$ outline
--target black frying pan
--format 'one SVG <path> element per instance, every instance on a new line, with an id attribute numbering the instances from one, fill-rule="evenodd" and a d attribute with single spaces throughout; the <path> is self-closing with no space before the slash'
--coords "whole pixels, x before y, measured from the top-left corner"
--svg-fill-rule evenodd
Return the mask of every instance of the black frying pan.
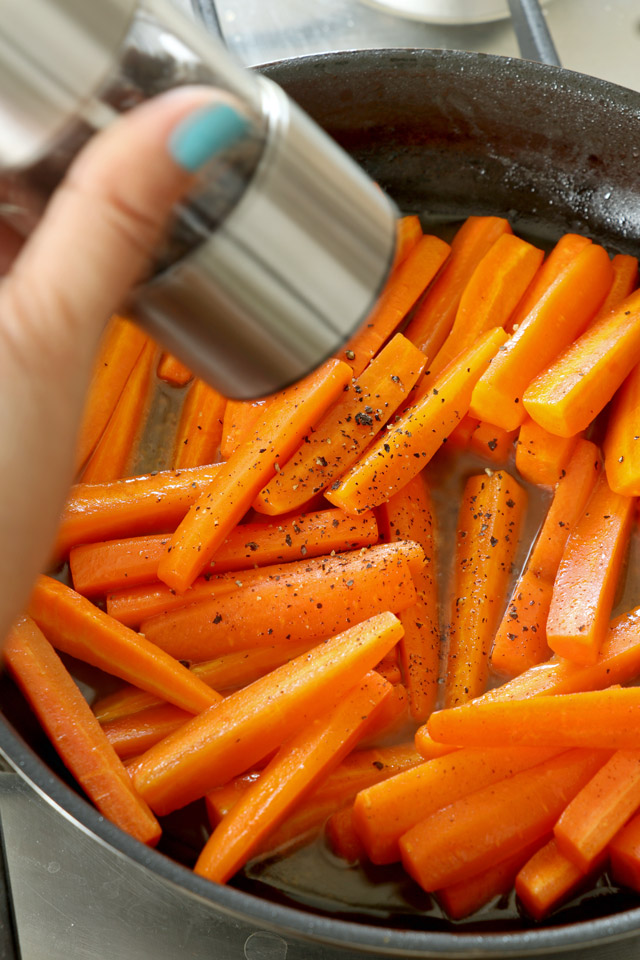
<path id="1" fill-rule="evenodd" d="M 536 63 L 472 54 L 435 51 L 387 50 L 326 55 L 272 64 L 263 72 L 278 82 L 368 170 L 405 212 L 428 213 L 438 224 L 459 220 L 472 212 L 508 215 L 515 230 L 546 242 L 569 230 L 583 232 L 615 252 L 640 252 L 640 95 L 605 82 Z M 213 886 L 158 852 L 148 850 L 107 823 L 55 773 L 60 770 L 29 721 L 24 709 L 3 679 L 2 696 L 6 717 L 0 719 L 0 750 L 40 790 L 101 839 L 183 890 L 186 910 L 191 897 L 209 902 L 213 912 L 279 930 L 290 943 L 289 957 L 327 960 L 369 952 L 376 956 L 451 957 L 491 957 L 575 950 L 582 957 L 635 955 L 628 938 L 640 939 L 640 910 L 634 898 L 623 894 L 591 899 L 580 911 L 564 913 L 542 927 L 468 924 L 458 927 L 425 915 L 415 929 L 393 929 L 364 917 L 355 922 L 273 902 L 245 890 Z M 625 938 L 627 944 L 604 949 L 605 941 Z M 597 945 L 597 952 L 585 951 L 587 945 Z"/>

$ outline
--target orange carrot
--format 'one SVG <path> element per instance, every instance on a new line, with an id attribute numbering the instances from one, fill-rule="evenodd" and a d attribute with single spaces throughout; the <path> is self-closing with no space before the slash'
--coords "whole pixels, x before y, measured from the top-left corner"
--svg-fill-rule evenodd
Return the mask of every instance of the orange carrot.
<path id="1" fill-rule="evenodd" d="M 546 638 L 546 625 L 555 579 L 569 535 L 582 514 L 595 485 L 601 466 L 598 450 L 590 441 L 580 439 L 567 466 L 565 475 L 559 480 L 542 527 L 529 556 L 524 570 L 513 591 L 495 638 L 491 659 L 492 669 L 507 676 L 514 676 L 545 660 L 551 655 Z"/>
<path id="2" fill-rule="evenodd" d="M 418 474 L 429 461 L 467 412 L 474 383 L 492 361 L 505 339 L 505 333 L 498 328 L 482 336 L 477 344 L 464 353 L 440 375 L 429 392 L 411 407 L 363 455 L 339 483 L 326 492 L 326 498 L 352 516 L 379 505 Z"/>
<path id="3" fill-rule="evenodd" d="M 494 327 L 505 327 L 511 315 L 527 289 L 543 259 L 542 251 L 512 234 L 506 233 L 499 237 L 479 262 L 464 289 L 457 310 L 451 331 L 440 350 L 429 364 L 430 374 L 435 377 L 461 352 L 471 346 L 481 334 Z"/>
<path id="4" fill-rule="evenodd" d="M 420 223 L 420 218 L 416 215 L 410 215 L 399 218 L 396 229 L 397 236 L 394 269 L 398 267 L 407 257 L 417 244 L 423 235 L 422 227 Z"/>
<path id="5" fill-rule="evenodd" d="M 357 379 L 345 389 L 345 393 L 316 425 L 284 466 L 260 492 L 254 502 L 254 508 L 266 514 L 275 515 L 301 508 L 313 495 L 322 491 L 347 470 L 384 427 L 395 411 L 407 397 L 423 369 L 427 358 L 401 334 L 397 334 L 380 352 Z"/>
<path id="6" fill-rule="evenodd" d="M 439 275 L 415 313 L 405 332 L 407 337 L 430 358 L 435 357 L 442 346 L 452 326 L 464 290 L 479 263 L 501 236 L 512 232 L 508 222 L 502 218 L 473 216 L 468 218 L 458 230 L 452 242 L 450 255 Z"/>
<path id="7" fill-rule="evenodd" d="M 406 258 L 392 273 L 373 311 L 365 323 L 340 352 L 339 356 L 352 366 L 354 376 L 359 377 L 369 362 L 377 353 L 414 305 L 447 258 L 451 247 L 436 237 L 428 235 L 421 237 Z"/>
<path id="8" fill-rule="evenodd" d="M 127 716 L 107 721 L 102 724 L 102 730 L 119 758 L 126 760 L 136 757 L 184 725 L 193 715 L 169 703 L 163 702 L 145 708 Z"/>
<path id="9" fill-rule="evenodd" d="M 516 447 L 516 467 L 524 479 L 533 484 L 554 486 L 565 473 L 568 463 L 579 439 L 577 435 L 566 438 L 559 437 L 542 428 L 532 418 L 527 418 L 521 426 Z"/>
<path id="10" fill-rule="evenodd" d="M 273 395 L 259 400 L 249 401 L 244 401 L 229 399 L 225 407 L 221 441 L 221 456 L 224 461 L 228 460 L 245 440 L 250 437 L 257 424 L 264 418 L 269 405 L 274 400 Z"/>
<path id="11" fill-rule="evenodd" d="M 400 656 L 413 719 L 423 722 L 434 707 L 437 694 L 440 648 L 438 589 L 436 577 L 436 552 L 433 506 L 428 488 L 422 476 L 418 475 L 401 490 L 390 497 L 380 510 L 384 539 L 391 542 L 411 539 L 419 543 L 425 553 L 426 563 L 414 578 L 419 601 L 399 614 L 405 633 L 400 644 Z"/>
<path id="12" fill-rule="evenodd" d="M 636 364 L 640 361 L 640 291 L 636 291 L 620 304 L 616 310 L 600 319 L 532 381 L 524 392 L 523 401 L 527 413 L 539 424 L 552 433 L 565 437 L 571 436 L 586 428 L 609 401 Z"/>
<path id="13" fill-rule="evenodd" d="M 593 323 L 617 309 L 620 303 L 630 295 L 638 284 L 638 258 L 627 255 L 617 254 L 612 258 L 613 283 L 600 309 L 594 318 Z"/>
<path id="14" fill-rule="evenodd" d="M 587 880 L 585 874 L 577 868 L 575 864 L 561 853 L 554 839 L 552 839 L 532 856 L 519 872 L 515 880 L 516 893 L 528 913 L 537 920 L 541 920 L 563 901 L 569 899 Z M 599 859 L 598 868 L 603 865 L 603 859 Z"/>
<path id="15" fill-rule="evenodd" d="M 253 765 L 285 740 L 291 731 L 323 714 L 343 697 L 399 640 L 403 630 L 396 617 L 389 613 L 384 613 L 348 630 L 279 668 L 196 717 L 175 733 L 143 754 L 130 768 L 134 784 L 153 809 L 167 813 L 200 797 Z"/>
<path id="16" fill-rule="evenodd" d="M 122 391 L 112 415 L 102 435 L 82 473 L 82 483 L 104 483 L 119 479 L 126 474 L 127 467 L 131 462 L 135 444 L 140 435 L 147 412 L 154 365 L 157 349 L 153 341 L 148 341 L 133 368 Z"/>
<path id="17" fill-rule="evenodd" d="M 602 303 L 612 282 L 612 268 L 606 251 L 600 246 L 589 244 L 560 274 L 525 318 L 488 370 L 478 381 L 473 391 L 470 410 L 473 416 L 510 430 L 522 425 L 525 415 L 523 396 L 531 381 L 554 360 L 583 331 Z M 533 415 L 528 405 L 526 411 Z"/>
<path id="18" fill-rule="evenodd" d="M 591 750 L 574 750 L 552 758 L 538 765 L 462 798 L 422 821 L 402 836 L 400 842 L 403 864 L 412 877 L 427 891 L 432 891 L 469 878 L 522 850 L 535 841 L 548 835 L 555 821 L 564 808 L 607 758 L 607 752 Z"/>
<path id="19" fill-rule="evenodd" d="M 82 421 L 77 440 L 75 466 L 77 471 L 83 467 L 99 441 L 115 408 L 129 376 L 148 339 L 146 335 L 139 327 L 122 317 L 114 316 L 109 322 L 105 330 L 96 359 L 84 409 Z"/>
<path id="20" fill-rule="evenodd" d="M 559 851 L 577 866 L 584 875 L 594 869 L 603 855 L 609 842 L 640 807 L 640 750 L 621 750 L 616 752 L 575 797 L 565 810 L 554 827 L 554 834 Z"/>
<path id="21" fill-rule="evenodd" d="M 269 575 L 264 572 L 273 568 L 258 568 L 243 572 L 241 581 L 237 574 L 227 573 L 208 578 L 204 577 L 195 581 L 193 586 L 184 594 L 177 594 L 160 581 L 114 592 L 106 595 L 106 610 L 111 617 L 128 627 L 138 628 L 142 622 L 152 618 L 203 600 L 209 600 L 235 592 L 239 586 L 262 581 Z"/>
<path id="22" fill-rule="evenodd" d="M 11 674 L 23 692 L 31 707 L 65 765 L 102 814 L 108 819 L 143 843 L 154 845 L 160 837 L 160 827 L 147 805 L 136 793 L 125 769 L 111 747 L 82 694 L 47 640 L 33 621 L 27 617 L 21 617 L 14 624 L 4 646 L 5 661 Z"/>
<path id="23" fill-rule="evenodd" d="M 179 387 L 186 385 L 191 380 L 193 375 L 187 367 L 173 355 L 165 352 L 162 355 L 158 364 L 157 373 L 158 378 L 174 386 Z"/>
<path id="24" fill-rule="evenodd" d="M 466 414 L 447 438 L 446 445 L 447 452 L 453 450 L 457 452 L 461 452 L 469 448 L 472 435 L 478 426 L 480 422 Z"/>
<path id="25" fill-rule="evenodd" d="M 640 892 L 640 814 L 636 814 L 611 841 L 609 851 L 613 878 L 617 882 Z"/>
<path id="26" fill-rule="evenodd" d="M 158 578 L 179 592 L 184 592 L 209 562 L 218 548 L 242 517 L 259 491 L 273 475 L 280 463 L 285 462 L 305 435 L 337 397 L 351 377 L 351 371 L 347 364 L 329 360 L 325 365 L 283 393 L 269 407 L 265 418 L 256 428 L 251 438 L 225 463 L 221 465 L 215 480 L 180 524 L 158 568 Z"/>
<path id="27" fill-rule="evenodd" d="M 480 421 L 471 435 L 468 446 L 470 451 L 484 458 L 501 464 L 508 459 L 513 450 L 513 446 L 519 431 L 507 431 L 488 423 Z"/>
<path id="28" fill-rule="evenodd" d="M 496 628 L 502 614 L 503 600 L 511 575 L 511 567 L 517 546 L 527 501 L 525 492 L 509 474 L 498 471 L 489 477 L 485 474 L 470 477 L 465 486 L 457 527 L 445 696 L 445 704 L 451 707 L 483 694 L 489 674 L 489 656 Z"/>
<path id="29" fill-rule="evenodd" d="M 198 858 L 194 869 L 196 873 L 219 883 L 226 883 L 251 856 L 266 835 L 282 822 L 291 808 L 309 792 L 329 769 L 338 764 L 358 740 L 369 719 L 390 689 L 389 684 L 371 672 L 322 718 L 302 727 L 279 751 L 260 776 L 238 800 L 232 811 L 216 827 Z"/>
<path id="30" fill-rule="evenodd" d="M 605 637 L 622 565 L 627 550 L 633 518 L 634 500 L 610 491 L 606 477 L 602 473 L 583 512 L 569 536 L 555 579 L 546 628 L 549 647 L 558 655 L 577 662 L 592 663 L 596 661 L 599 649 Z"/>
<path id="31" fill-rule="evenodd" d="M 640 496 L 640 423 L 637 418 L 640 407 L 640 362 L 633 369 L 619 390 L 613 401 L 604 439 L 605 467 L 609 486 L 616 493 L 627 496 Z"/>
<path id="32" fill-rule="evenodd" d="M 42 576 L 37 581 L 29 603 L 29 613 L 55 648 L 117 676 L 191 713 L 197 713 L 221 700 L 220 696 L 178 662 L 157 648 L 143 637 L 118 623 L 86 599 L 57 580 Z"/>
<path id="33" fill-rule="evenodd" d="M 351 804 L 332 814 L 328 820 L 325 829 L 329 845 L 334 855 L 353 864 L 364 857 L 364 849 L 353 827 L 353 808 Z"/>
<path id="34" fill-rule="evenodd" d="M 222 422 L 227 401 L 220 393 L 200 380 L 195 380 L 186 395 L 176 436 L 173 465 L 176 469 L 200 465 L 217 461 L 222 433 Z"/>

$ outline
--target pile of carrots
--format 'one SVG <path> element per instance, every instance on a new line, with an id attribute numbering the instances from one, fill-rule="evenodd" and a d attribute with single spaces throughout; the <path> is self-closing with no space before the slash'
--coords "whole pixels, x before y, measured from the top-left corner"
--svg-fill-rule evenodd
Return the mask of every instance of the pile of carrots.
<path id="1" fill-rule="evenodd" d="M 78 480 L 65 507 L 51 564 L 58 577 L 41 576 L 5 647 L 6 664 L 76 781 L 103 814 L 145 844 L 157 844 L 163 816 L 205 797 L 212 831 L 194 866 L 198 874 L 224 884 L 252 859 L 308 841 L 323 830 L 336 856 L 402 866 L 455 919 L 466 917 L 515 887 L 521 909 L 539 921 L 607 870 L 616 882 L 640 890 L 640 687 L 640 607 L 610 619 L 622 582 L 640 494 L 640 296 L 636 258 L 610 254 L 583 236 L 564 235 L 546 256 L 497 217 L 469 217 L 449 243 L 424 233 L 416 216 L 400 221 L 397 262 L 387 288 L 364 328 L 335 356 L 301 382 L 261 402 L 226 401 L 124 319 L 113 318 L 102 340 L 78 444 Z M 165 444 L 158 472 L 130 476 L 159 377 L 182 399 L 172 450 Z M 456 533 L 443 531 L 432 494 L 432 476 L 448 462 L 463 463 L 463 490 L 449 490 L 457 513 Z M 65 666 L 70 655 L 124 682 L 89 706 Z M 539 528 L 531 516 L 531 499 L 537 487 L 546 510 Z"/>

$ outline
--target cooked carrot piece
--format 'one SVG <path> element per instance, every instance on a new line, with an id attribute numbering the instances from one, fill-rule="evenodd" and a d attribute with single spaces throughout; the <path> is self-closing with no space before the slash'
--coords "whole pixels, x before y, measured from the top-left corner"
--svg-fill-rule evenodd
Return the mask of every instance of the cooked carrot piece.
<path id="1" fill-rule="evenodd" d="M 83 470 L 81 479 L 83 483 L 104 483 L 119 479 L 126 475 L 127 467 L 131 462 L 136 442 L 140 435 L 148 409 L 154 364 L 157 352 L 154 342 L 147 341 L 128 378 L 109 421 L 101 437 Z"/>
<path id="2" fill-rule="evenodd" d="M 533 484 L 553 486 L 559 481 L 566 471 L 567 466 L 579 439 L 579 435 L 563 438 L 550 433 L 530 418 L 527 418 L 521 426 L 516 447 L 516 467 L 523 478 Z"/>
<path id="3" fill-rule="evenodd" d="M 612 874 L 615 881 L 623 885 L 628 886 L 635 890 L 640 892 L 640 814 L 636 814 L 613 839 L 609 846 L 609 851 Z"/>
<path id="4" fill-rule="evenodd" d="M 468 449 L 470 445 L 471 437 L 479 424 L 478 420 L 467 415 L 465 415 L 452 432 L 447 439 L 446 444 L 447 451 L 452 451 L 461 452 Z"/>
<path id="5" fill-rule="evenodd" d="M 554 838 L 548 843 L 536 852 L 521 869 L 515 879 L 516 892 L 527 912 L 537 920 L 541 920 L 557 906 L 572 896 L 589 878 L 570 860 L 561 853 Z M 602 868 L 604 861 L 600 858 L 594 870 Z"/>
<path id="6" fill-rule="evenodd" d="M 332 360 L 300 382 L 282 392 L 276 401 L 269 405 L 265 418 L 255 429 L 250 440 L 246 441 L 226 463 L 220 465 L 216 478 L 180 524 L 158 567 L 158 578 L 173 589 L 183 593 L 208 564 L 216 551 L 250 506 L 257 493 L 273 475 L 280 463 L 285 462 L 309 430 L 323 415 L 351 378 L 351 370 L 347 364 Z"/>
<path id="7" fill-rule="evenodd" d="M 353 809 L 352 804 L 330 815 L 325 829 L 329 845 L 334 855 L 352 863 L 359 861 L 364 855 L 364 848 L 353 826 Z"/>
<path id="8" fill-rule="evenodd" d="M 574 750 L 549 759 L 538 765 L 462 798 L 422 821 L 405 834 L 400 841 L 403 865 L 413 878 L 428 892 L 465 880 L 520 851 L 537 840 L 549 834 L 558 816 L 574 796 L 607 759 L 608 752 L 594 750 Z"/>
<path id="9" fill-rule="evenodd" d="M 144 843 L 154 845 L 160 837 L 160 827 L 147 805 L 136 793 L 125 769 L 116 755 L 76 684 L 37 625 L 28 617 L 21 617 L 14 624 L 4 646 L 4 657 L 9 671 L 21 689 L 42 726 L 65 765 L 102 814 L 122 829 Z"/>
<path id="10" fill-rule="evenodd" d="M 200 380 L 195 380 L 189 389 L 184 402 L 176 436 L 173 465 L 176 469 L 200 465 L 217 461 L 222 433 L 223 416 L 227 401 L 220 393 Z"/>
<path id="11" fill-rule="evenodd" d="M 275 399 L 272 395 L 268 397 L 253 401 L 227 400 L 223 417 L 223 424 L 221 442 L 221 458 L 226 461 L 235 453 L 238 448 L 252 433 L 257 424 L 263 419 L 270 403 Z"/>
<path id="12" fill-rule="evenodd" d="M 569 535 L 554 583 L 546 629 L 548 646 L 558 655 L 577 662 L 592 663 L 596 661 L 599 649 L 605 637 L 623 562 L 626 555 L 633 518 L 634 499 L 617 494 L 610 490 L 606 476 L 602 473 L 582 514 Z"/>
<path id="13" fill-rule="evenodd" d="M 82 421 L 77 440 L 75 466 L 76 472 L 83 467 L 95 448 L 107 425 L 127 381 L 148 339 L 145 333 L 136 325 L 122 317 L 114 316 L 109 322 L 105 330 L 94 365 L 92 377 L 85 403 Z"/>
<path id="14" fill-rule="evenodd" d="M 375 674 L 370 673 L 362 680 L 325 716 L 305 725 L 285 743 L 260 776 L 238 800 L 233 809 L 214 830 L 197 860 L 194 871 L 218 883 L 226 883 L 250 857 L 266 835 L 283 821 L 289 810 L 311 790 L 331 767 L 336 766 L 356 743 L 369 719 L 390 689 L 389 685 Z"/>
<path id="15" fill-rule="evenodd" d="M 634 368 L 620 388 L 613 401 L 604 439 L 605 467 L 609 486 L 616 493 L 627 496 L 640 496 L 640 362 Z"/>
<path id="16" fill-rule="evenodd" d="M 165 352 L 162 355 L 158 364 L 157 373 L 158 378 L 174 386 L 179 387 L 186 385 L 192 379 L 193 375 L 187 367 L 173 355 Z"/>
<path id="17" fill-rule="evenodd" d="M 128 627 L 138 628 L 143 621 L 202 600 L 209 600 L 235 592 L 239 585 L 258 582 L 265 578 L 264 568 L 257 568 L 244 572 L 240 581 L 237 574 L 227 573 L 208 578 L 198 578 L 190 589 L 183 594 L 177 594 L 165 585 L 157 581 L 153 583 L 116 591 L 106 596 L 106 610 L 111 617 Z"/>
<path id="18" fill-rule="evenodd" d="M 196 717 L 175 733 L 149 750 L 130 767 L 134 784 L 153 809 L 167 813 L 200 797 L 253 765 L 283 743 L 293 730 L 323 714 L 343 697 L 400 639 L 402 628 L 394 614 L 384 613 L 348 630 L 279 668 Z"/>
<path id="19" fill-rule="evenodd" d="M 417 244 L 423 235 L 423 231 L 418 215 L 408 215 L 398 219 L 396 230 L 397 235 L 396 244 L 396 251 L 394 265 L 394 269 L 398 267 L 407 257 Z"/>
<path id="20" fill-rule="evenodd" d="M 498 463 L 502 463 L 507 460 L 513 450 L 513 446 L 518 434 L 517 430 L 507 431 L 488 423 L 480 421 L 470 436 L 468 447 L 470 451 L 484 458 Z"/>
<path id="21" fill-rule="evenodd" d="M 601 858 L 605 854 L 608 843 L 640 807 L 640 750 L 619 750 L 611 758 L 594 776 L 576 796 L 565 810 L 554 827 L 554 834 L 559 851 L 576 865 L 584 875 L 595 868 Z"/>
<path id="22" fill-rule="evenodd" d="M 638 258 L 627 255 L 617 254 L 612 258 L 613 283 L 600 309 L 594 318 L 593 323 L 617 309 L 621 302 L 627 298 L 634 290 L 638 283 Z"/>
<path id="23" fill-rule="evenodd" d="M 141 636 L 117 622 L 86 599 L 62 583 L 46 576 L 39 576 L 29 603 L 28 612 L 55 648 L 117 676 L 191 713 L 197 713 L 221 700 L 220 696 L 182 665 Z"/>
<path id="24" fill-rule="evenodd" d="M 376 672 L 385 678 L 389 682 L 394 685 L 402 683 L 403 677 L 397 661 L 397 657 L 393 658 L 393 650 L 391 655 L 383 659 L 376 667 Z"/>
<path id="25" fill-rule="evenodd" d="M 514 676 L 547 659 L 551 654 L 547 642 L 546 627 L 553 586 L 569 535 L 582 514 L 600 473 L 601 462 L 598 450 L 590 441 L 580 439 L 562 477 L 558 483 L 542 527 L 529 556 L 524 570 L 515 586 L 496 635 L 491 656 L 491 664 L 494 670 L 507 676 Z"/>
<path id="26" fill-rule="evenodd" d="M 380 707 L 368 728 L 359 746 L 367 749 L 392 744 L 404 739 L 411 734 L 414 726 L 409 715 L 409 703 L 406 689 L 401 682 L 391 686 L 390 692 Z"/>
<path id="27" fill-rule="evenodd" d="M 169 703 L 164 702 L 145 708 L 127 716 L 107 721 L 102 724 L 103 732 L 118 756 L 124 761 L 138 756 L 185 724 L 193 715 Z"/>
<path id="28" fill-rule="evenodd" d="M 259 493 L 253 505 L 255 509 L 270 515 L 276 515 L 300 508 L 314 495 L 323 491 L 337 478 L 343 475 L 384 427 L 395 411 L 408 396 L 424 367 L 427 358 L 401 334 L 397 334 L 379 353 L 356 380 L 345 389 L 345 393 L 316 425 L 284 466 Z"/>
<path id="29" fill-rule="evenodd" d="M 462 224 L 452 241 L 450 255 L 439 275 L 415 313 L 405 332 L 407 337 L 430 358 L 434 358 L 442 346 L 452 326 L 464 290 L 479 263 L 501 236 L 512 233 L 509 223 L 502 218 L 471 216 Z"/>
<path id="30" fill-rule="evenodd" d="M 339 353 L 339 357 L 346 360 L 352 367 L 354 376 L 359 377 L 369 362 L 378 352 L 414 305 L 447 258 L 451 247 L 436 237 L 428 235 L 421 237 L 406 258 L 392 273 L 372 313 L 366 322 Z"/>
<path id="31" fill-rule="evenodd" d="M 506 327 L 511 315 L 524 294 L 543 260 L 543 251 L 517 237 L 507 233 L 499 237 L 477 265 L 463 291 L 451 330 L 441 349 L 429 364 L 430 373 L 437 376 L 457 355 L 473 344 L 481 334 L 494 327 Z"/>
<path id="32" fill-rule="evenodd" d="M 326 492 L 327 499 L 350 515 L 356 515 L 381 504 L 420 472 L 466 414 L 474 383 L 487 368 L 507 337 L 502 330 L 498 328 L 482 336 L 477 344 L 464 353 L 438 377 L 430 390 L 401 416 L 360 458 L 338 484 Z"/>
<path id="33" fill-rule="evenodd" d="M 488 370 L 478 381 L 474 388 L 470 408 L 471 414 L 481 420 L 486 420 L 507 430 L 515 429 L 522 424 L 526 412 L 533 416 L 531 408 L 523 406 L 523 395 L 535 377 L 549 366 L 575 338 L 581 334 L 604 300 L 612 281 L 612 267 L 606 251 L 600 246 L 589 244 L 575 259 L 568 264 L 525 318 Z M 564 322 L 557 322 L 560 315 Z M 578 427 L 572 434 L 584 428 Z"/>
<path id="34" fill-rule="evenodd" d="M 550 432 L 567 438 L 586 428 L 609 401 L 636 364 L 640 361 L 640 291 L 636 291 L 620 304 L 615 311 L 602 318 L 573 343 L 549 366 L 535 377 L 524 392 L 523 401 L 527 413 L 538 423 Z"/>
<path id="35" fill-rule="evenodd" d="M 518 543 L 527 501 L 525 490 L 506 472 L 497 472 L 489 476 L 483 474 L 470 477 L 466 484 L 457 523 L 445 696 L 445 705 L 452 706 L 471 700 L 485 691 L 489 673 L 489 657 L 496 628 L 503 611 L 503 600 L 511 575 L 511 566 Z"/>

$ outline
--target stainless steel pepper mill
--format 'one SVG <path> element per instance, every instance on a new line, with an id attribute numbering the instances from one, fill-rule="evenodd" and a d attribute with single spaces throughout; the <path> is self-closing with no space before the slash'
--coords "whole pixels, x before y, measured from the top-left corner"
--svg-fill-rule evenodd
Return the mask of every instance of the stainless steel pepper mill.
<path id="1" fill-rule="evenodd" d="M 247 398 L 268 394 L 303 376 L 339 348 L 367 317 L 391 267 L 395 242 L 395 214 L 391 203 L 355 164 L 271 82 L 238 66 L 224 48 L 167 0 L 4 0 L 0 28 L 0 215 L 26 236 L 34 228 L 48 199 L 83 144 L 117 115 L 154 94 L 185 83 L 211 84 L 231 94 L 248 121 L 245 138 L 204 167 L 187 199 L 177 208 L 163 249 L 158 252 L 153 276 L 134 291 L 129 307 L 154 337 L 228 397 Z"/>

